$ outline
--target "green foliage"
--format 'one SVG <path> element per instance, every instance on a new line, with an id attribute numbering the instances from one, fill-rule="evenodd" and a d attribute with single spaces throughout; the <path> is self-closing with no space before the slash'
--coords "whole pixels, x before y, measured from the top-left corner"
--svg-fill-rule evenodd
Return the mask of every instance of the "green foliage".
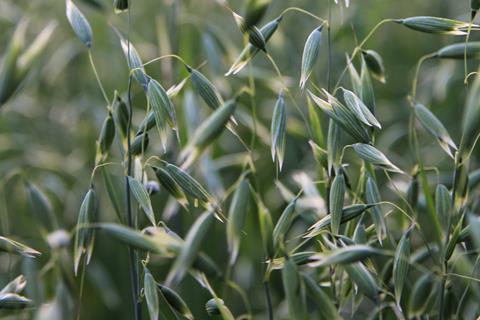
<path id="1" fill-rule="evenodd" d="M 480 133 L 479 27 L 474 20 L 480 1 L 417 0 L 405 1 L 346 0 L 148 1 L 107 0 L 21 1 L 0 1 L 0 128 L 0 318 L 11 319 L 407 319 L 477 319 L 480 315 L 480 192 L 478 140 Z M 427 5 L 432 16 L 422 16 Z"/>

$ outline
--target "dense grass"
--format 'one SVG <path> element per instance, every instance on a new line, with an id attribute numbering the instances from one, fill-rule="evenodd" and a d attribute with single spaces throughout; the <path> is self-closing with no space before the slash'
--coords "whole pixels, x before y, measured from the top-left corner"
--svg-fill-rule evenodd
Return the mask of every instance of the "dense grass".
<path id="1" fill-rule="evenodd" d="M 480 53 L 475 16 L 478 1 L 398 1 L 352 0 L 349 6 L 344 1 L 126 1 L 0 1 L 1 58 L 0 75 L 0 265 L 0 317 L 7 319 L 367 319 L 476 319 L 480 314 L 478 184 L 480 177 L 476 144 L 480 131 L 480 80 L 476 73 Z"/>

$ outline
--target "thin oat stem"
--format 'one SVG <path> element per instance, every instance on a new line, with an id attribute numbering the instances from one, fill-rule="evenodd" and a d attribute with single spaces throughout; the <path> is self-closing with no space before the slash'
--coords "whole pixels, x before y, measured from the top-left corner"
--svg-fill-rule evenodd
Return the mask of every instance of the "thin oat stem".
<path id="1" fill-rule="evenodd" d="M 166 54 L 168 55 L 163 55 L 152 59 L 141 65 L 144 67 L 153 63 L 161 60 L 167 58 L 173 58 L 178 60 L 184 64 L 186 66 L 188 65 L 183 58 L 178 55 L 174 54 Z"/>
<path id="2" fill-rule="evenodd" d="M 480 73 L 476 71 L 472 71 L 474 72 L 469 72 L 471 73 L 467 74 L 464 80 L 464 83 L 465 81 L 468 85 L 468 80 L 471 76 L 476 75 L 477 75 Z"/>
<path id="3" fill-rule="evenodd" d="M 460 278 L 468 280 L 471 280 L 476 282 L 480 282 L 480 279 L 473 277 L 459 274 L 455 273 L 446 273 L 445 276 L 457 277 Z"/>
<path id="4" fill-rule="evenodd" d="M 287 13 L 290 12 L 296 11 L 309 16 L 319 21 L 323 24 L 327 24 L 328 26 L 328 21 L 310 12 L 300 8 L 296 7 L 290 7 L 284 10 L 283 10 L 280 16 L 282 16 Z"/>
<path id="5" fill-rule="evenodd" d="M 92 171 L 90 181 L 90 185 L 92 185 L 97 169 L 99 169 L 99 168 L 111 165 L 120 165 L 119 163 L 115 162 L 109 162 L 105 163 L 97 164 Z"/>
<path id="6" fill-rule="evenodd" d="M 271 55 L 267 53 L 266 55 L 268 59 L 271 63 L 277 74 L 282 83 L 283 89 L 287 94 L 295 108 L 300 115 L 307 129 L 307 133 L 309 137 L 309 139 L 312 139 L 313 135 L 307 118 L 306 117 L 304 113 L 296 101 L 288 87 L 287 87 L 282 74 L 278 66 Z"/>
<path id="7" fill-rule="evenodd" d="M 274 319 L 273 314 L 273 309 L 272 304 L 270 291 L 269 282 L 268 280 L 264 280 L 264 288 L 267 302 L 268 314 L 269 320 L 273 320 Z"/>
<path id="8" fill-rule="evenodd" d="M 91 50 L 88 50 L 88 54 L 90 63 L 98 85 L 101 91 L 103 97 L 105 101 L 107 106 L 107 110 L 110 110 L 110 102 L 107 95 L 103 85 L 101 81 L 94 62 L 93 57 Z"/>
<path id="9" fill-rule="evenodd" d="M 468 72 L 467 55 L 467 46 L 469 41 L 470 35 L 472 28 L 473 23 L 473 19 L 471 19 L 469 24 L 468 26 L 467 33 L 465 38 L 464 57 L 463 61 L 464 63 L 464 76 L 465 74 L 464 84 L 467 85 L 468 83 L 467 76 Z"/>
<path id="10" fill-rule="evenodd" d="M 331 14 L 332 16 L 331 9 L 332 1 L 328 1 L 328 15 L 327 32 L 328 52 L 328 59 L 327 80 L 327 89 L 330 93 L 331 87 L 333 68 L 332 40 L 331 37 Z"/>
<path id="11" fill-rule="evenodd" d="M 436 54 L 437 53 L 430 53 L 432 54 L 427 54 L 421 57 L 418 61 L 416 65 L 415 73 L 412 83 L 411 99 L 413 103 L 414 102 L 416 98 L 417 88 L 418 83 L 418 79 L 421 67 L 426 60 L 433 58 Z"/>
<path id="12" fill-rule="evenodd" d="M 367 35 L 358 46 L 356 46 L 351 56 L 347 62 L 347 65 L 343 70 L 334 88 L 333 92 L 334 94 L 337 90 L 343 78 L 348 70 L 348 65 L 353 62 L 354 59 L 361 50 L 366 43 L 374 34 L 378 29 L 378 28 L 387 23 L 397 21 L 394 19 L 386 19 L 382 20 L 376 25 L 370 31 Z"/>

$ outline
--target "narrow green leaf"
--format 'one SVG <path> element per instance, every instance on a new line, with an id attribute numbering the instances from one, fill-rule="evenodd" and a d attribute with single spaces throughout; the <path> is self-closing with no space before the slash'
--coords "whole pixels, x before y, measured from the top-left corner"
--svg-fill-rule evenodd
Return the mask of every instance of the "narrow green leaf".
<path id="1" fill-rule="evenodd" d="M 301 294 L 301 281 L 297 266 L 293 260 L 287 258 L 287 259 L 282 270 L 282 281 L 288 307 L 289 319 L 305 319 L 305 311 L 304 306 L 300 298 Z"/>
<path id="2" fill-rule="evenodd" d="M 179 242 L 170 235 L 164 232 L 159 236 L 148 236 L 136 230 L 120 225 L 112 223 L 98 223 L 93 226 L 114 239 L 137 249 L 162 255 L 165 256 L 170 256 L 178 250 Z"/>
<path id="3" fill-rule="evenodd" d="M 317 283 L 308 275 L 302 274 L 303 281 L 306 285 L 307 291 L 311 296 L 315 303 L 316 309 L 319 313 L 319 319 L 324 320 L 338 320 L 342 318 L 338 312 L 336 307 L 334 303 L 330 297 L 325 293 L 323 291 Z"/>
<path id="4" fill-rule="evenodd" d="M 435 296 L 435 284 L 434 279 L 432 274 L 426 273 L 419 278 L 415 283 L 410 295 L 408 313 L 411 317 L 418 316 L 425 314 L 426 309 L 429 304 L 431 299 Z"/>

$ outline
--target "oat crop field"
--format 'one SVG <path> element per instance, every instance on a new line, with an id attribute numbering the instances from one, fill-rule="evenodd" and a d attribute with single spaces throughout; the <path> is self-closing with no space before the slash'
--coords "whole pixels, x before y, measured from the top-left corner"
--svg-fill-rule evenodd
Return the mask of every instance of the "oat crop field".
<path id="1" fill-rule="evenodd" d="M 105 319 L 157 320 L 162 319 L 284 320 L 329 319 L 480 319 L 480 153 L 477 144 L 480 133 L 480 0 L 42 0 L 0 0 L 0 319 L 70 320 Z"/>

